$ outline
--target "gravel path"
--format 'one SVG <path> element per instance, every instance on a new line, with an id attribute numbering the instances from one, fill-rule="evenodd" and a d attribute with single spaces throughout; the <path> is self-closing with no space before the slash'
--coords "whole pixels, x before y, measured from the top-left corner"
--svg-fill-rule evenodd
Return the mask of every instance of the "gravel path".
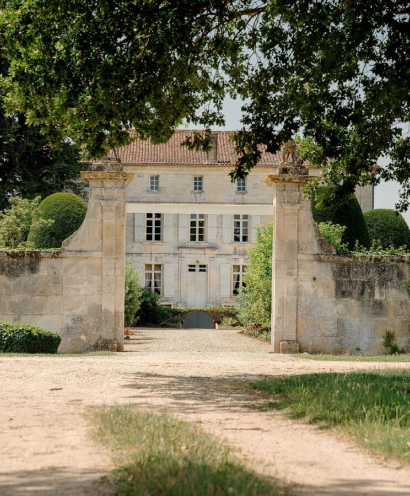
<path id="1" fill-rule="evenodd" d="M 252 379 L 274 375 L 389 368 L 393 367 L 410 369 L 410 363 L 319 362 L 272 354 L 268 344 L 239 335 L 236 331 L 139 329 L 126 346 L 126 352 L 109 357 L 0 357 L 1 402 L 0 407 L 0 492 L 1 496 L 18 495 L 70 495 L 105 494 L 104 486 L 97 481 L 112 468 L 109 453 L 89 440 L 84 413 L 89 406 L 104 404 L 129 404 L 169 411 L 188 420 L 200 421 L 205 430 L 227 439 L 230 445 L 239 448 L 241 457 L 260 472 L 270 474 L 295 485 L 295 492 L 301 494 L 385 495 L 410 494 L 410 471 L 384 464 L 380 459 L 360 450 L 352 442 L 338 438 L 316 427 L 292 421 L 279 412 L 262 412 L 251 408 L 255 398 L 240 385 L 232 385 L 231 379 Z"/>

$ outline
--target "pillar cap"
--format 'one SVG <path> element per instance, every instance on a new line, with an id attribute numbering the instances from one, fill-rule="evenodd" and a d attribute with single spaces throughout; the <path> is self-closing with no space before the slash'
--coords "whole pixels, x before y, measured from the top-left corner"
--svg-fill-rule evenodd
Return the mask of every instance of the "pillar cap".
<path id="1" fill-rule="evenodd" d="M 130 183 L 134 177 L 134 173 L 123 172 L 108 170 L 101 170 L 99 171 L 80 171 L 81 177 L 84 181 L 89 183 L 90 181 L 97 180 L 112 181 L 121 182 L 124 184 Z"/>
<path id="2" fill-rule="evenodd" d="M 264 181 L 267 185 L 271 186 L 274 184 L 299 184 L 306 185 L 314 177 L 309 175 L 309 170 L 306 168 L 308 173 L 300 174 L 296 171 L 289 171 L 289 169 L 294 169 L 288 166 L 287 166 L 282 169 L 287 169 L 286 172 L 278 170 L 278 174 L 272 175 L 267 176 Z M 295 167 L 295 169 L 299 169 L 299 167 Z"/>

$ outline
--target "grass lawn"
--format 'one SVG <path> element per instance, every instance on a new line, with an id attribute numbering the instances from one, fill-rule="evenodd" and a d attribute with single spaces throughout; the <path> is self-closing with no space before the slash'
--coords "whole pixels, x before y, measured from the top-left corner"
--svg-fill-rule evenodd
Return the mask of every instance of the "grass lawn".
<path id="1" fill-rule="evenodd" d="M 346 361 L 369 362 L 410 362 L 410 355 L 347 355 L 314 355 L 306 354 L 300 353 L 302 354 L 293 355 L 294 357 L 304 359 L 310 360 L 325 361 Z"/>
<path id="2" fill-rule="evenodd" d="M 279 488 L 275 481 L 261 478 L 245 467 L 241 461 L 233 455 L 227 447 L 215 438 L 205 433 L 197 424 L 185 422 L 167 414 L 158 414 L 145 410 L 139 410 L 127 407 L 104 407 L 93 411 L 91 421 L 94 428 L 93 434 L 98 441 L 113 451 L 116 470 L 112 482 L 115 494 L 121 495 L 180 496 L 230 495 L 247 496 L 290 494 Z"/>
<path id="3" fill-rule="evenodd" d="M 94 352 L 83 353 L 73 354 L 44 354 L 14 353 L 0 353 L 0 358 L 5 357 L 79 357 L 102 356 L 113 356 L 117 354 L 110 351 L 96 351 Z"/>
<path id="4" fill-rule="evenodd" d="M 268 406 L 277 409 L 286 409 L 298 418 L 324 426 L 338 429 L 357 440 L 359 444 L 406 464 L 410 464 L 410 371 L 402 370 L 386 370 L 348 373 L 325 373 L 265 379 L 252 384 L 254 388 L 266 394 L 270 400 Z"/>

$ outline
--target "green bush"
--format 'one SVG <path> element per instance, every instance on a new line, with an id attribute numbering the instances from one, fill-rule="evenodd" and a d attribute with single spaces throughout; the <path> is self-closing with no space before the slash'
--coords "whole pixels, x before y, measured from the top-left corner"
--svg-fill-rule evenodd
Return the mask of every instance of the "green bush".
<path id="1" fill-rule="evenodd" d="M 61 336 L 56 333 L 45 331 L 38 327 L 23 324 L 15 323 L 0 322 L 0 353 L 30 353 L 55 354 L 61 341 Z"/>
<path id="2" fill-rule="evenodd" d="M 159 326 L 170 318 L 170 309 L 157 304 L 160 296 L 149 288 L 143 288 L 140 299 L 140 307 L 136 315 L 136 320 L 139 325 L 146 326 Z"/>
<path id="3" fill-rule="evenodd" d="M 377 209 L 369 211 L 364 214 L 364 218 L 368 229 L 370 239 L 379 243 L 383 249 L 389 249 L 390 247 L 399 248 L 403 246 L 408 250 L 410 250 L 410 230 L 405 220 L 402 215 L 390 209 Z"/>
<path id="4" fill-rule="evenodd" d="M 272 222 L 267 225 L 257 227 L 257 239 L 255 244 L 248 252 L 249 264 L 243 279 L 246 285 L 239 293 L 237 298 L 238 304 L 238 317 L 241 324 L 247 327 L 256 327 L 261 326 L 263 330 L 270 329 L 271 325 L 272 272 L 272 251 L 273 229 Z"/>
<path id="5" fill-rule="evenodd" d="M 342 243 L 347 245 L 350 251 L 354 249 L 357 241 L 359 245 L 369 249 L 370 245 L 370 238 L 361 208 L 357 198 L 353 195 L 341 199 L 333 200 L 336 196 L 337 185 L 331 186 L 319 187 L 312 197 L 312 211 L 314 219 L 317 224 L 330 222 L 333 224 L 346 227 L 342 237 Z"/>
<path id="6" fill-rule="evenodd" d="M 41 249 L 60 248 L 64 240 L 71 236 L 74 232 L 78 230 L 84 220 L 87 210 L 87 205 L 81 198 L 71 193 L 56 193 L 44 199 L 40 204 L 36 213 L 35 220 L 43 219 L 55 221 L 50 225 L 40 225 L 32 226 L 29 234 L 28 241 L 34 244 L 35 248 Z"/>
<path id="7" fill-rule="evenodd" d="M 348 246 L 342 242 L 343 234 L 347 228 L 344 226 L 336 225 L 329 222 L 323 222 L 316 225 L 319 231 L 329 242 L 336 250 L 336 254 L 343 254 L 348 252 Z"/>
<path id="8" fill-rule="evenodd" d="M 143 291 L 143 289 L 140 282 L 140 278 L 137 270 L 133 266 L 130 260 L 127 260 L 126 264 L 125 273 L 125 291 L 124 314 L 124 322 L 125 326 L 130 326 L 134 323 L 136 314 L 140 307 L 141 303 L 140 299 Z"/>
<path id="9" fill-rule="evenodd" d="M 34 221 L 35 215 L 42 198 L 38 197 L 32 200 L 26 199 L 18 197 L 14 197 L 9 200 L 10 207 L 2 212 L 0 212 L 0 248 L 8 248 L 12 249 L 27 248 L 31 248 L 30 243 L 26 242 L 32 226 L 38 227 L 47 226 L 53 223 L 53 221 L 41 219 Z"/>

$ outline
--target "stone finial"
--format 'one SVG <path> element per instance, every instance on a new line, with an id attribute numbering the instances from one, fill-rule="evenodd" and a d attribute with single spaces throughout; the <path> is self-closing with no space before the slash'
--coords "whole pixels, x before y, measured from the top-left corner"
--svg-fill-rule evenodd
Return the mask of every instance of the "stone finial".
<path id="1" fill-rule="evenodd" d="M 309 176 L 309 169 L 300 158 L 295 142 L 293 139 L 283 144 L 281 153 L 282 163 L 279 165 L 277 174 L 266 176 L 265 183 L 271 186 L 274 184 L 283 183 L 295 183 L 304 185 L 311 180 L 311 176 Z"/>

